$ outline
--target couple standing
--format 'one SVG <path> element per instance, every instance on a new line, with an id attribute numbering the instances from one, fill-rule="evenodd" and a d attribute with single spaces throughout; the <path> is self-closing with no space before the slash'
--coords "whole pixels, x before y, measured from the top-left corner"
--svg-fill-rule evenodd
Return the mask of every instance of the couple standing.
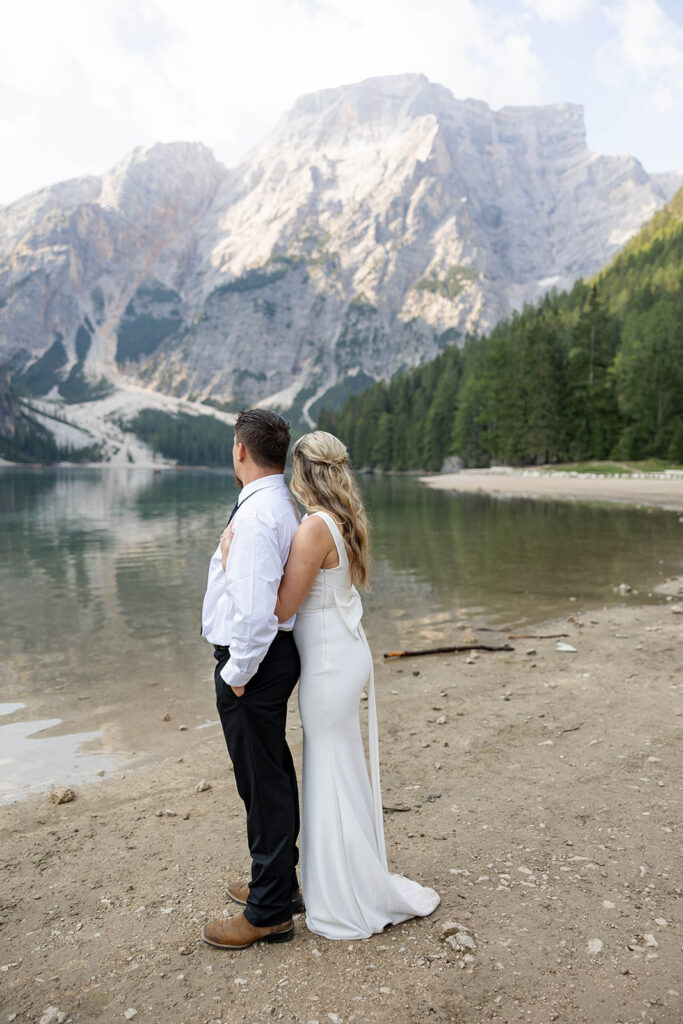
<path id="1" fill-rule="evenodd" d="M 241 493 L 210 565 L 202 616 L 202 634 L 214 647 L 217 705 L 239 793 L 245 805 L 252 867 L 250 882 L 229 884 L 228 893 L 245 911 L 205 925 L 203 940 L 222 949 L 244 949 L 257 941 L 284 942 L 293 938 L 293 914 L 305 909 L 308 929 L 330 939 L 361 939 L 410 917 L 429 915 L 440 902 L 436 892 L 388 872 L 384 845 L 372 659 L 361 624 L 362 606 L 355 584 L 365 584 L 368 574 L 367 519 L 344 446 L 335 436 L 318 430 L 299 439 L 292 448 L 292 491 L 309 513 L 302 522 L 283 475 L 290 437 L 288 425 L 278 414 L 265 410 L 242 411 L 236 420 L 232 462 Z M 287 701 L 298 679 L 303 738 L 302 894 L 297 881 L 299 806 L 295 769 L 285 736 Z M 359 720 L 360 693 L 368 685 L 371 782 L 368 777 Z"/>

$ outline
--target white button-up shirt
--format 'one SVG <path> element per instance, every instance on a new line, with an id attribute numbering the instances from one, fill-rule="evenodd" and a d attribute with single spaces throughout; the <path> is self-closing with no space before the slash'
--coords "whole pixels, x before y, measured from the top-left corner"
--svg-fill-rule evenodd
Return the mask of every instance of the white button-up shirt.
<path id="1" fill-rule="evenodd" d="M 202 611 L 202 634 L 211 644 L 230 647 L 230 658 L 220 672 L 225 683 L 232 686 L 246 685 L 256 672 L 278 630 L 292 630 L 295 616 L 279 625 L 274 611 L 279 586 L 292 541 L 300 521 L 298 510 L 281 473 L 258 479 L 244 486 L 239 496 L 239 506 L 232 520 L 233 540 L 223 572 L 220 543 L 211 560 Z"/>

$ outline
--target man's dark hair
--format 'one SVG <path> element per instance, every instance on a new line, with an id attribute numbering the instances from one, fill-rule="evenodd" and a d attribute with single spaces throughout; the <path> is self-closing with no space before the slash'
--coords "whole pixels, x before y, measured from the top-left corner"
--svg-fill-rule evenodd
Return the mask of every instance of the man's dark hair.
<path id="1" fill-rule="evenodd" d="M 235 437 L 238 442 L 244 444 L 254 462 L 262 468 L 284 470 L 290 441 L 290 433 L 289 424 L 276 412 L 262 409 L 240 410 L 235 425 Z"/>

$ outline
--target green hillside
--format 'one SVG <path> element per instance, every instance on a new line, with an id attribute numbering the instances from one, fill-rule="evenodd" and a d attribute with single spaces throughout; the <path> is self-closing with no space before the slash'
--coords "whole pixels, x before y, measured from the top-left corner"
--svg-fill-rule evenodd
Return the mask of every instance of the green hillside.
<path id="1" fill-rule="evenodd" d="M 459 454 L 470 467 L 497 463 L 528 464 L 608 458 L 635 459 L 656 456 L 683 463 L 683 189 L 654 216 L 594 280 L 577 282 L 570 292 L 550 295 L 500 324 L 486 337 L 468 337 L 462 350 L 454 345 L 433 361 L 349 399 L 340 414 L 327 409 L 320 414 L 319 427 L 335 432 L 348 444 L 355 465 L 401 470 L 415 468 L 438 470 L 448 454 Z"/>

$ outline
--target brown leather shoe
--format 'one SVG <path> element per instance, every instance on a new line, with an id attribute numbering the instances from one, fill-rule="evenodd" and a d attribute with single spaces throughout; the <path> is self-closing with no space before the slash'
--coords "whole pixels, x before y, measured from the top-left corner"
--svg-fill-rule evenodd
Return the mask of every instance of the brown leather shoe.
<path id="1" fill-rule="evenodd" d="M 229 884 L 227 888 L 227 892 L 229 896 L 234 902 L 244 906 L 248 900 L 250 887 L 248 882 L 235 882 Z M 301 889 L 298 888 L 292 892 L 291 899 L 290 914 L 296 914 L 304 912 L 304 904 Z"/>
<path id="2" fill-rule="evenodd" d="M 228 919 L 208 921 L 203 930 L 203 940 L 209 945 L 223 949 L 241 950 L 247 948 L 256 942 L 277 943 L 290 941 L 295 933 L 292 918 L 282 923 L 273 926 L 261 927 L 251 925 L 242 912 Z"/>

